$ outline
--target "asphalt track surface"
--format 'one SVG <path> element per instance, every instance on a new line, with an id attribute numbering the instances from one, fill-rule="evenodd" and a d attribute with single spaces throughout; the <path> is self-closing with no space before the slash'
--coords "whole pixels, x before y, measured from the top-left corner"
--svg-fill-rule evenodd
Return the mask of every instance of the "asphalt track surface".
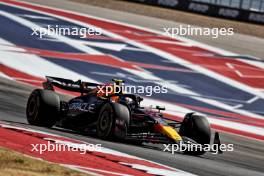
<path id="1" fill-rule="evenodd" d="M 238 176 L 246 176 L 250 175 L 254 176 L 263 175 L 264 171 L 263 163 L 264 143 L 261 141 L 253 140 L 239 136 L 221 133 L 221 142 L 226 144 L 230 143 L 234 144 L 234 151 L 225 153 L 220 155 L 214 155 L 209 153 L 199 157 L 190 156 L 179 153 L 173 155 L 169 153 L 161 151 L 160 146 L 146 144 L 143 146 L 136 146 L 128 144 L 106 141 L 83 135 L 77 134 L 67 130 L 55 129 L 57 128 L 50 129 L 33 126 L 28 125 L 25 114 L 25 110 L 27 99 L 30 93 L 35 88 L 30 86 L 1 78 L 0 81 L 0 120 L 10 122 L 27 127 L 57 134 L 75 139 L 82 140 L 87 142 L 96 144 L 100 143 L 102 146 L 153 161 L 199 175 L 212 176 L 212 175 L 219 176 L 229 175 Z"/>
<path id="2" fill-rule="evenodd" d="M 172 154 L 161 151 L 159 146 L 148 145 L 140 147 L 131 145 L 99 140 L 92 137 L 76 134 L 67 130 L 39 128 L 40 127 L 29 126 L 26 121 L 25 113 L 25 109 L 27 98 L 33 87 L 1 78 L 0 83 L 0 119 L 3 120 L 15 123 L 35 129 L 39 129 L 69 137 L 82 140 L 91 143 L 101 143 L 103 147 L 109 148 L 133 155 L 153 161 L 170 166 L 189 172 L 200 175 L 263 175 L 264 170 L 263 163 L 264 162 L 263 155 L 264 142 L 250 139 L 235 135 L 221 133 L 221 141 L 224 143 L 230 143 L 234 144 L 234 152 L 227 152 L 221 155 L 214 155 L 209 153 L 201 157 L 196 157 L 179 154 L 172 155 Z"/>

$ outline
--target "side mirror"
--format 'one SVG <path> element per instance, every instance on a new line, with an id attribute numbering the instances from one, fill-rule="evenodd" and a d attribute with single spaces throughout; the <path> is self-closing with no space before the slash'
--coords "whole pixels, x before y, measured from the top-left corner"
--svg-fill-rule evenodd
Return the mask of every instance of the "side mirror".
<path id="1" fill-rule="evenodd" d="M 160 110 L 158 111 L 165 110 L 165 107 L 163 106 L 156 106 L 156 109 Z"/>

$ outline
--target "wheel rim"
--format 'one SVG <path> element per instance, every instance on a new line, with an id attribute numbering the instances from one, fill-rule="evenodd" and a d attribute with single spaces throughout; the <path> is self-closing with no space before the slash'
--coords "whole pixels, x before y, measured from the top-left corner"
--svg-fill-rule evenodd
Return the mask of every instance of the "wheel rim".
<path id="1" fill-rule="evenodd" d="M 99 135 L 102 136 L 107 136 L 111 129 L 112 123 L 112 116 L 108 111 L 104 111 L 101 116 L 100 118 L 99 125 Z"/>
<path id="2" fill-rule="evenodd" d="M 38 97 L 36 96 L 32 96 L 32 97 L 29 102 L 28 109 L 28 115 L 30 119 L 35 120 L 37 116 L 38 112 L 38 108 L 39 104 Z"/>

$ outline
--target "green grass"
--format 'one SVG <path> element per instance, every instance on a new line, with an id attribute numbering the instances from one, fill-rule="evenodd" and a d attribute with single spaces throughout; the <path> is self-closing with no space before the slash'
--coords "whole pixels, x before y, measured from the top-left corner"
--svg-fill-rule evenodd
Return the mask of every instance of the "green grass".
<path id="1" fill-rule="evenodd" d="M 27 156 L 8 149 L 2 148 L 0 148 L 0 176 L 86 176 L 88 175 L 77 171 L 66 168 L 57 164 L 55 164 L 33 158 Z"/>

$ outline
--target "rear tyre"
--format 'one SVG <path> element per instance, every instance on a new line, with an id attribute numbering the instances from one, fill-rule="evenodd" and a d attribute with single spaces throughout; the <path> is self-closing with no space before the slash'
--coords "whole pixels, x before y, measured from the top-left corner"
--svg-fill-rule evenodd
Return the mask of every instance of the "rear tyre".
<path id="1" fill-rule="evenodd" d="M 99 138 L 106 139 L 116 138 L 119 139 L 123 139 L 125 138 L 127 133 L 130 115 L 130 113 L 127 107 L 121 104 L 117 103 L 105 103 L 107 104 L 103 105 L 99 113 L 99 116 L 97 121 L 96 128 L 97 135 Z"/>
<path id="2" fill-rule="evenodd" d="M 128 107 L 122 104 L 118 103 L 112 103 L 111 105 L 113 106 L 114 110 L 115 120 L 114 135 L 117 139 L 121 139 L 122 140 L 126 138 L 130 122 L 130 117 L 131 113 Z"/>
<path id="3" fill-rule="evenodd" d="M 99 113 L 98 121 L 97 122 L 96 132 L 98 137 L 104 139 L 110 138 L 113 134 L 114 130 L 114 121 L 115 123 L 114 110 L 110 103 L 106 103 L 101 109 Z"/>
<path id="4" fill-rule="evenodd" d="M 211 134 L 211 130 L 210 125 L 206 117 L 189 113 L 191 114 L 187 114 L 184 119 L 180 128 L 179 134 L 182 136 L 189 138 L 195 141 L 196 143 L 204 145 L 205 144 L 210 144 Z M 193 151 L 187 151 L 187 150 L 183 153 L 194 155 L 201 155 L 205 153 L 205 152 L 202 148 L 201 150 Z"/>
<path id="5" fill-rule="evenodd" d="M 26 111 L 27 120 L 29 124 L 38 126 L 47 127 L 52 127 L 56 122 L 59 118 L 60 104 L 60 100 L 58 95 L 54 92 L 49 90 L 35 89 L 31 94 L 28 99 Z"/>

